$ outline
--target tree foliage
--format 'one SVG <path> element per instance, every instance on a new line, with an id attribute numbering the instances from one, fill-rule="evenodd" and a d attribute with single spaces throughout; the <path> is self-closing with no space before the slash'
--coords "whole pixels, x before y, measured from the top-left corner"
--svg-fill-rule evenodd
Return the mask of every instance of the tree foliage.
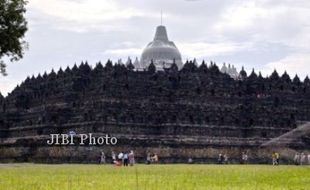
<path id="1" fill-rule="evenodd" d="M 0 74 L 6 75 L 6 59 L 9 62 L 13 62 L 23 58 L 24 51 L 27 47 L 27 43 L 24 40 L 24 36 L 27 30 L 27 22 L 25 18 L 25 14 L 26 10 L 25 6 L 27 2 L 26 0 L 0 0 Z"/>

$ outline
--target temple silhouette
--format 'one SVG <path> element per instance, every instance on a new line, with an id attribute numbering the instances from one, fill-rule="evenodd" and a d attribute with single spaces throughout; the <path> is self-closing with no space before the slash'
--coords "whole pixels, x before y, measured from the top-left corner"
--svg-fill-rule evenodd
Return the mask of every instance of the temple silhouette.
<path id="1" fill-rule="evenodd" d="M 238 162 L 242 152 L 248 152 L 250 163 L 266 163 L 269 159 L 272 151 L 279 151 L 284 161 L 289 163 L 293 152 L 309 150 L 310 136 L 308 123 L 310 119 L 310 81 L 307 76 L 303 81 L 296 75 L 292 80 L 287 73 L 280 75 L 275 71 L 267 78 L 254 71 L 249 74 L 243 69 L 239 72 L 231 65 L 220 68 L 213 62 L 208 63 L 204 61 L 198 65 L 196 61 L 187 61 L 183 64 L 180 54 L 173 42 L 168 41 L 165 27 L 159 25 L 154 39 L 143 52 L 141 60 L 136 59 L 133 63 L 130 58 L 126 64 L 114 63 L 109 59 L 105 64 L 97 63 L 94 69 L 86 62 L 69 67 L 27 78 L 10 93 L 6 97 L 0 96 L 0 162 L 19 161 L 48 162 L 95 162 L 101 151 L 106 151 L 109 158 L 111 151 L 134 150 L 138 161 L 143 161 L 148 153 L 158 153 L 161 162 L 186 162 L 190 157 L 196 162 L 215 162 L 219 153 L 228 154 L 232 162 Z M 119 139 L 117 146 L 47 146 L 46 141 L 51 133 L 67 134 L 71 131 L 76 133 L 111 134 Z M 163 46 L 169 49 L 169 53 L 161 53 Z M 299 130 L 298 136 L 292 133 Z M 278 138 L 288 133 L 291 135 Z"/>

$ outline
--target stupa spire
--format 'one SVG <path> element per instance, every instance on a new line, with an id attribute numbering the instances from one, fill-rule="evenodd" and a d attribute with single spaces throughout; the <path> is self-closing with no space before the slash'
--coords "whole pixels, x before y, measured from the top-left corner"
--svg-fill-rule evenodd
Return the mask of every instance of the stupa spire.
<path id="1" fill-rule="evenodd" d="M 162 9 L 161 11 L 161 26 L 162 24 L 162 20 L 163 16 Z"/>
<path id="2" fill-rule="evenodd" d="M 166 32 L 166 27 L 161 25 L 162 26 L 158 26 L 156 29 L 155 38 L 154 36 L 154 41 L 158 40 L 161 41 L 169 41 L 168 39 L 167 30 Z"/>

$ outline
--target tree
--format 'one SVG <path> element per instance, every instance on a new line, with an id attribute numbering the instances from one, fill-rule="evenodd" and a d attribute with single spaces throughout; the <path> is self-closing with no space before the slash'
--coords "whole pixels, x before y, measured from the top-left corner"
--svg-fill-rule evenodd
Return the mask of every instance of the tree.
<path id="1" fill-rule="evenodd" d="M 11 62 L 17 61 L 23 57 L 24 51 L 27 47 L 27 43 L 23 39 L 25 34 L 27 30 L 27 22 L 25 18 L 25 13 L 26 11 L 25 6 L 27 2 L 26 0 L 0 0 L 0 73 L 5 76 L 6 74 L 6 62 L 2 59 L 7 59 Z"/>

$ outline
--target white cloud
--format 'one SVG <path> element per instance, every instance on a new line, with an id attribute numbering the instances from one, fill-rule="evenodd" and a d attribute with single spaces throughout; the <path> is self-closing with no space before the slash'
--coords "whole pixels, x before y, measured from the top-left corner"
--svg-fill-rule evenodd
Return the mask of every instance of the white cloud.
<path id="1" fill-rule="evenodd" d="M 183 56 L 191 58 L 198 58 L 198 59 L 211 56 L 219 56 L 232 54 L 237 52 L 240 51 L 251 48 L 251 44 L 247 43 L 243 43 L 225 42 L 212 43 L 202 42 L 186 43 L 182 42 L 178 42 L 176 43 Z"/>
<path id="2" fill-rule="evenodd" d="M 303 78 L 310 74 L 309 72 L 310 70 L 310 52 L 308 53 L 297 53 L 289 55 L 286 57 L 280 60 L 266 64 L 263 69 L 263 73 L 268 74 L 272 73 L 275 68 L 278 72 L 280 74 L 284 73 L 284 71 L 286 71 L 291 75 L 289 76 L 294 77 L 296 73 L 297 75 L 298 73 L 299 77 Z"/>
<path id="3" fill-rule="evenodd" d="M 310 18 L 310 2 L 308 1 L 292 1 L 279 1 L 275 3 L 271 0 L 266 0 L 262 1 L 245 1 L 240 3 L 234 4 L 223 11 L 218 22 L 214 26 L 214 31 L 222 36 L 222 38 L 239 40 L 264 41 L 271 43 L 280 43 L 296 49 L 305 48 L 309 48 L 307 40 L 310 40 L 310 23 L 308 18 Z"/>
<path id="4" fill-rule="evenodd" d="M 281 74 L 286 70 L 293 77 L 296 73 L 302 77 L 304 77 L 309 74 L 310 68 L 310 48 L 309 44 L 310 40 L 310 11 L 310 2 L 301 0 L 299 1 L 279 1 L 265 0 L 261 1 L 257 0 L 251 1 L 243 1 L 233 4 L 223 11 L 220 17 L 219 22 L 215 23 L 213 28 L 216 34 L 220 35 L 222 41 L 232 41 L 238 43 L 248 42 L 253 44 L 253 47 L 260 57 L 253 61 L 261 61 L 260 65 L 256 65 L 265 75 L 269 74 L 276 68 Z M 244 49 L 240 52 L 244 55 L 251 52 Z M 266 62 L 262 61 L 266 58 L 270 59 L 273 55 L 273 60 Z M 275 47 L 280 51 L 274 51 L 274 55 L 270 54 Z M 247 65 L 244 66 L 251 68 L 249 60 Z M 258 46 L 258 44 L 266 44 L 266 46 Z M 272 48 L 267 44 L 274 44 Z M 240 62 L 243 62 L 241 57 L 239 57 Z M 237 55 L 234 56 L 238 59 Z"/>
<path id="5" fill-rule="evenodd" d="M 156 25 L 160 23 L 160 10 L 163 9 L 165 19 L 164 23 L 167 27 L 169 38 L 175 42 L 182 55 L 183 59 L 192 58 L 211 60 L 218 62 L 229 62 L 250 69 L 254 67 L 256 71 L 262 69 L 264 73 L 269 74 L 276 68 L 281 72 L 286 70 L 292 75 L 297 73 L 303 76 L 309 73 L 310 31 L 310 0 L 304 0 L 229 0 L 213 1 L 149 0 L 145 1 L 137 0 L 30 0 L 27 6 L 27 19 L 29 23 L 29 28 L 26 39 L 29 43 L 30 48 L 18 65 L 8 65 L 8 77 L 0 81 L 1 92 L 5 94 L 13 89 L 16 84 L 33 73 L 48 71 L 54 68 L 62 67 L 87 59 L 90 63 L 100 60 L 104 62 L 109 58 L 115 60 L 121 58 L 126 60 L 128 56 L 139 57 L 143 49 L 153 37 Z"/>
<path id="6" fill-rule="evenodd" d="M 104 57 L 116 57 L 120 58 L 133 57 L 139 57 L 142 52 L 142 48 L 125 48 L 123 49 L 112 49 L 104 51 L 104 53 L 102 53 L 106 56 Z"/>
<path id="7" fill-rule="evenodd" d="M 39 12 L 45 16 L 45 19 L 50 19 L 51 23 L 56 22 L 54 24 L 56 28 L 63 30 L 67 30 L 79 32 L 86 32 L 98 29 L 107 31 L 116 30 L 122 30 L 121 26 L 118 26 L 114 23 L 118 21 L 123 21 L 135 17 L 139 17 L 146 16 L 143 12 L 133 7 L 123 7 L 118 1 L 106 0 L 82 0 L 78 1 L 64 0 L 31 0 L 28 6 L 30 10 L 35 12 Z"/>
<path id="8" fill-rule="evenodd" d="M 127 19 L 136 16 L 142 16 L 141 12 L 131 7 L 122 8 L 118 3 L 117 5 L 116 1 L 108 0 L 97 0 L 79 1 L 57 0 L 31 0 L 30 3 L 30 7 L 39 11 L 45 14 L 65 20 L 70 21 L 81 22 L 79 23 L 91 22 L 95 23 L 99 22 L 115 20 L 122 19 Z"/>
<path id="9" fill-rule="evenodd" d="M 258 18 L 266 18 L 268 15 L 268 10 L 261 8 L 263 7 L 258 7 L 254 1 L 248 1 L 241 4 L 237 4 L 230 7 L 221 15 L 221 21 L 216 24 L 215 29 L 219 32 L 223 32 L 228 30 L 226 29 L 241 30 L 250 27 L 256 24 L 253 21 Z"/>

